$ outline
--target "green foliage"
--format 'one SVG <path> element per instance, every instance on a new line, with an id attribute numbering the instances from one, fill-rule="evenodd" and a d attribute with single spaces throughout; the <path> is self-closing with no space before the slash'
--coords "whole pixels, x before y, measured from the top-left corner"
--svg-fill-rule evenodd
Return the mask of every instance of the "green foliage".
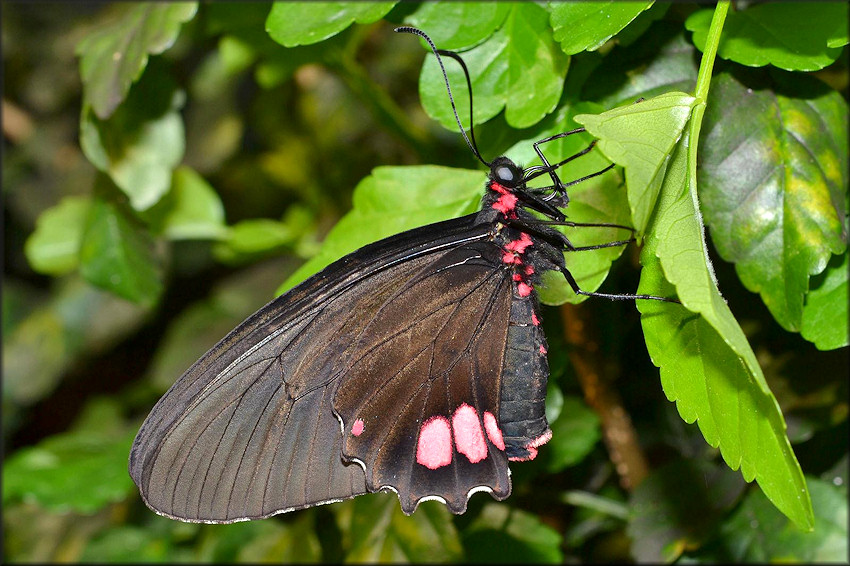
<path id="1" fill-rule="evenodd" d="M 6 253 L 3 296 L 4 556 L 8 561 L 165 562 L 508 561 L 834 561 L 846 559 L 848 274 L 847 3 L 745 3 L 727 13 L 728 5 L 661 3 L 354 2 L 198 3 L 130 3 L 35 12 L 24 3 L 4 4 L 4 184 Z M 618 431 L 582 399 L 595 396 L 568 360 L 562 309 L 543 309 L 551 371 L 546 410 L 555 436 L 535 461 L 512 466 L 513 495 L 502 503 L 476 493 L 465 516 L 453 517 L 440 502 L 424 502 L 412 517 L 402 515 L 395 494 L 379 494 L 254 522 L 220 525 L 186 525 L 153 514 L 142 503 L 126 472 L 129 443 L 153 403 L 196 358 L 264 303 L 356 248 L 408 229 L 476 211 L 486 176 L 457 132 L 440 69 L 423 41 L 391 30 L 400 24 L 422 28 L 440 48 L 459 51 L 470 70 L 475 107 L 470 121 L 469 94 L 459 64 L 444 60 L 461 121 L 467 130 L 472 120 L 484 159 L 503 154 L 526 166 L 540 164 L 532 143 L 584 125 L 588 131 L 540 145 L 551 163 L 567 158 L 599 139 L 596 149 L 558 170 L 563 181 L 577 180 L 615 163 L 615 169 L 570 187 L 569 221 L 634 226 L 641 256 L 621 246 L 567 254 L 566 262 L 583 290 L 632 291 L 640 269 L 639 292 L 680 298 L 682 305 L 638 300 L 641 327 L 631 305 L 590 299 L 589 348 L 604 352 L 597 383 L 620 394 L 650 471 L 641 484 L 623 488 L 623 465 L 611 451 Z M 630 239 L 630 231 L 614 227 L 560 227 L 577 247 Z M 549 272 L 539 292 L 546 305 L 581 302 L 559 274 Z"/>

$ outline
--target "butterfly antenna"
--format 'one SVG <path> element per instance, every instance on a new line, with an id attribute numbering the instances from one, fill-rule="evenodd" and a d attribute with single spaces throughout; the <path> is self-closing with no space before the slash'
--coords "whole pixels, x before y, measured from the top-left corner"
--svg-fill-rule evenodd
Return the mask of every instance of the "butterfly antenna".
<path id="1" fill-rule="evenodd" d="M 442 72 L 453 112 L 462 135 L 470 149 L 474 154 L 485 166 L 489 167 L 492 164 L 483 159 L 477 147 L 475 141 L 472 116 L 473 106 L 471 79 L 466 64 L 457 53 L 450 51 L 438 49 L 428 35 L 419 29 L 407 26 L 402 26 L 394 29 L 395 32 L 406 33 L 411 33 L 419 36 L 426 40 L 435 55 Z M 468 86 L 470 105 L 470 131 L 471 141 L 464 128 L 458 115 L 446 71 L 441 59 L 440 55 L 445 55 L 450 57 L 457 61 L 461 66 L 464 72 Z"/>

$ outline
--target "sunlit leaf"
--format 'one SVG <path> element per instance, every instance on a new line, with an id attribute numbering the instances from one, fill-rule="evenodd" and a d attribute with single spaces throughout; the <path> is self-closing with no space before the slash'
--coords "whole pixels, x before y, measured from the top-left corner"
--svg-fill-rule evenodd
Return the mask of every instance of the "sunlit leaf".
<path id="1" fill-rule="evenodd" d="M 319 42 L 332 36 L 349 27 L 352 23 L 367 24 L 377 21 L 392 9 L 396 2 L 275 2 L 266 21 L 266 30 L 273 39 L 285 47 L 291 47 Z"/>
<path id="2" fill-rule="evenodd" d="M 434 1 L 422 3 L 417 10 L 405 18 L 405 23 L 427 32 L 439 49 L 457 50 L 474 46 L 487 38 L 501 26 L 510 8 L 510 4 L 506 2 L 471 2 Z"/>
<path id="3" fill-rule="evenodd" d="M 653 1 L 631 2 L 616 2 L 609 0 L 600 2 L 549 2 L 548 7 L 555 40 L 559 42 L 565 54 L 572 55 L 586 50 L 594 51 L 624 28 L 642 12 L 652 5 Z"/>
<path id="4" fill-rule="evenodd" d="M 44 211 L 38 218 L 36 229 L 26 241 L 25 250 L 28 261 L 34 270 L 44 274 L 61 275 L 73 271 L 79 265 L 79 251 L 84 227 L 91 203 L 90 197 L 65 197 L 57 206 Z"/>

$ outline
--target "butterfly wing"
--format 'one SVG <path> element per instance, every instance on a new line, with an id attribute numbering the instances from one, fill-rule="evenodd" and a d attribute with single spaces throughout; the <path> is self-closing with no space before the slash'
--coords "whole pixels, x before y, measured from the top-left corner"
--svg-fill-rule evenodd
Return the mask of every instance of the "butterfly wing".
<path id="1" fill-rule="evenodd" d="M 344 362 L 357 356 L 358 337 L 387 300 L 441 254 L 486 236 L 486 227 L 476 226 L 472 215 L 400 234 L 361 249 L 345 257 L 256 312 L 193 365 L 158 402 L 138 432 L 130 454 L 129 470 L 146 503 L 160 514 L 189 521 L 222 522 L 261 518 L 286 511 L 347 498 L 369 491 L 362 468 L 343 462 L 341 424 L 332 409 L 332 400 Z"/>
<path id="2" fill-rule="evenodd" d="M 508 497 L 511 487 L 505 446 L 497 427 L 500 394 L 512 299 L 511 273 L 500 262 L 502 250 L 491 242 L 476 242 L 454 249 L 427 266 L 385 301 L 358 338 L 355 357 L 345 361 L 333 406 L 344 424 L 343 455 L 362 464 L 370 492 L 389 487 L 398 493 L 403 512 L 411 514 L 422 499 L 441 499 L 455 513 L 464 513 L 470 493 L 486 489 L 498 500 Z"/>

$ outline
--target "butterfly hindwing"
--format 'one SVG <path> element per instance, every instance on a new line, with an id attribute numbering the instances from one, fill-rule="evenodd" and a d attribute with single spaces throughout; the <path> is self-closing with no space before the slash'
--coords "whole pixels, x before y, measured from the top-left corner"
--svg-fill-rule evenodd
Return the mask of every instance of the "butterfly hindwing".
<path id="1" fill-rule="evenodd" d="M 470 492 L 487 489 L 499 500 L 510 495 L 508 463 L 497 422 L 500 411 L 499 400 L 511 309 L 511 274 L 500 262 L 502 250 L 491 242 L 475 242 L 450 251 L 428 265 L 387 300 L 357 339 L 357 356 L 348 361 L 334 399 L 334 407 L 345 427 L 344 456 L 362 463 L 370 492 L 388 486 L 398 493 L 403 511 L 410 514 L 422 499 L 439 498 L 455 513 L 464 513 Z"/>

